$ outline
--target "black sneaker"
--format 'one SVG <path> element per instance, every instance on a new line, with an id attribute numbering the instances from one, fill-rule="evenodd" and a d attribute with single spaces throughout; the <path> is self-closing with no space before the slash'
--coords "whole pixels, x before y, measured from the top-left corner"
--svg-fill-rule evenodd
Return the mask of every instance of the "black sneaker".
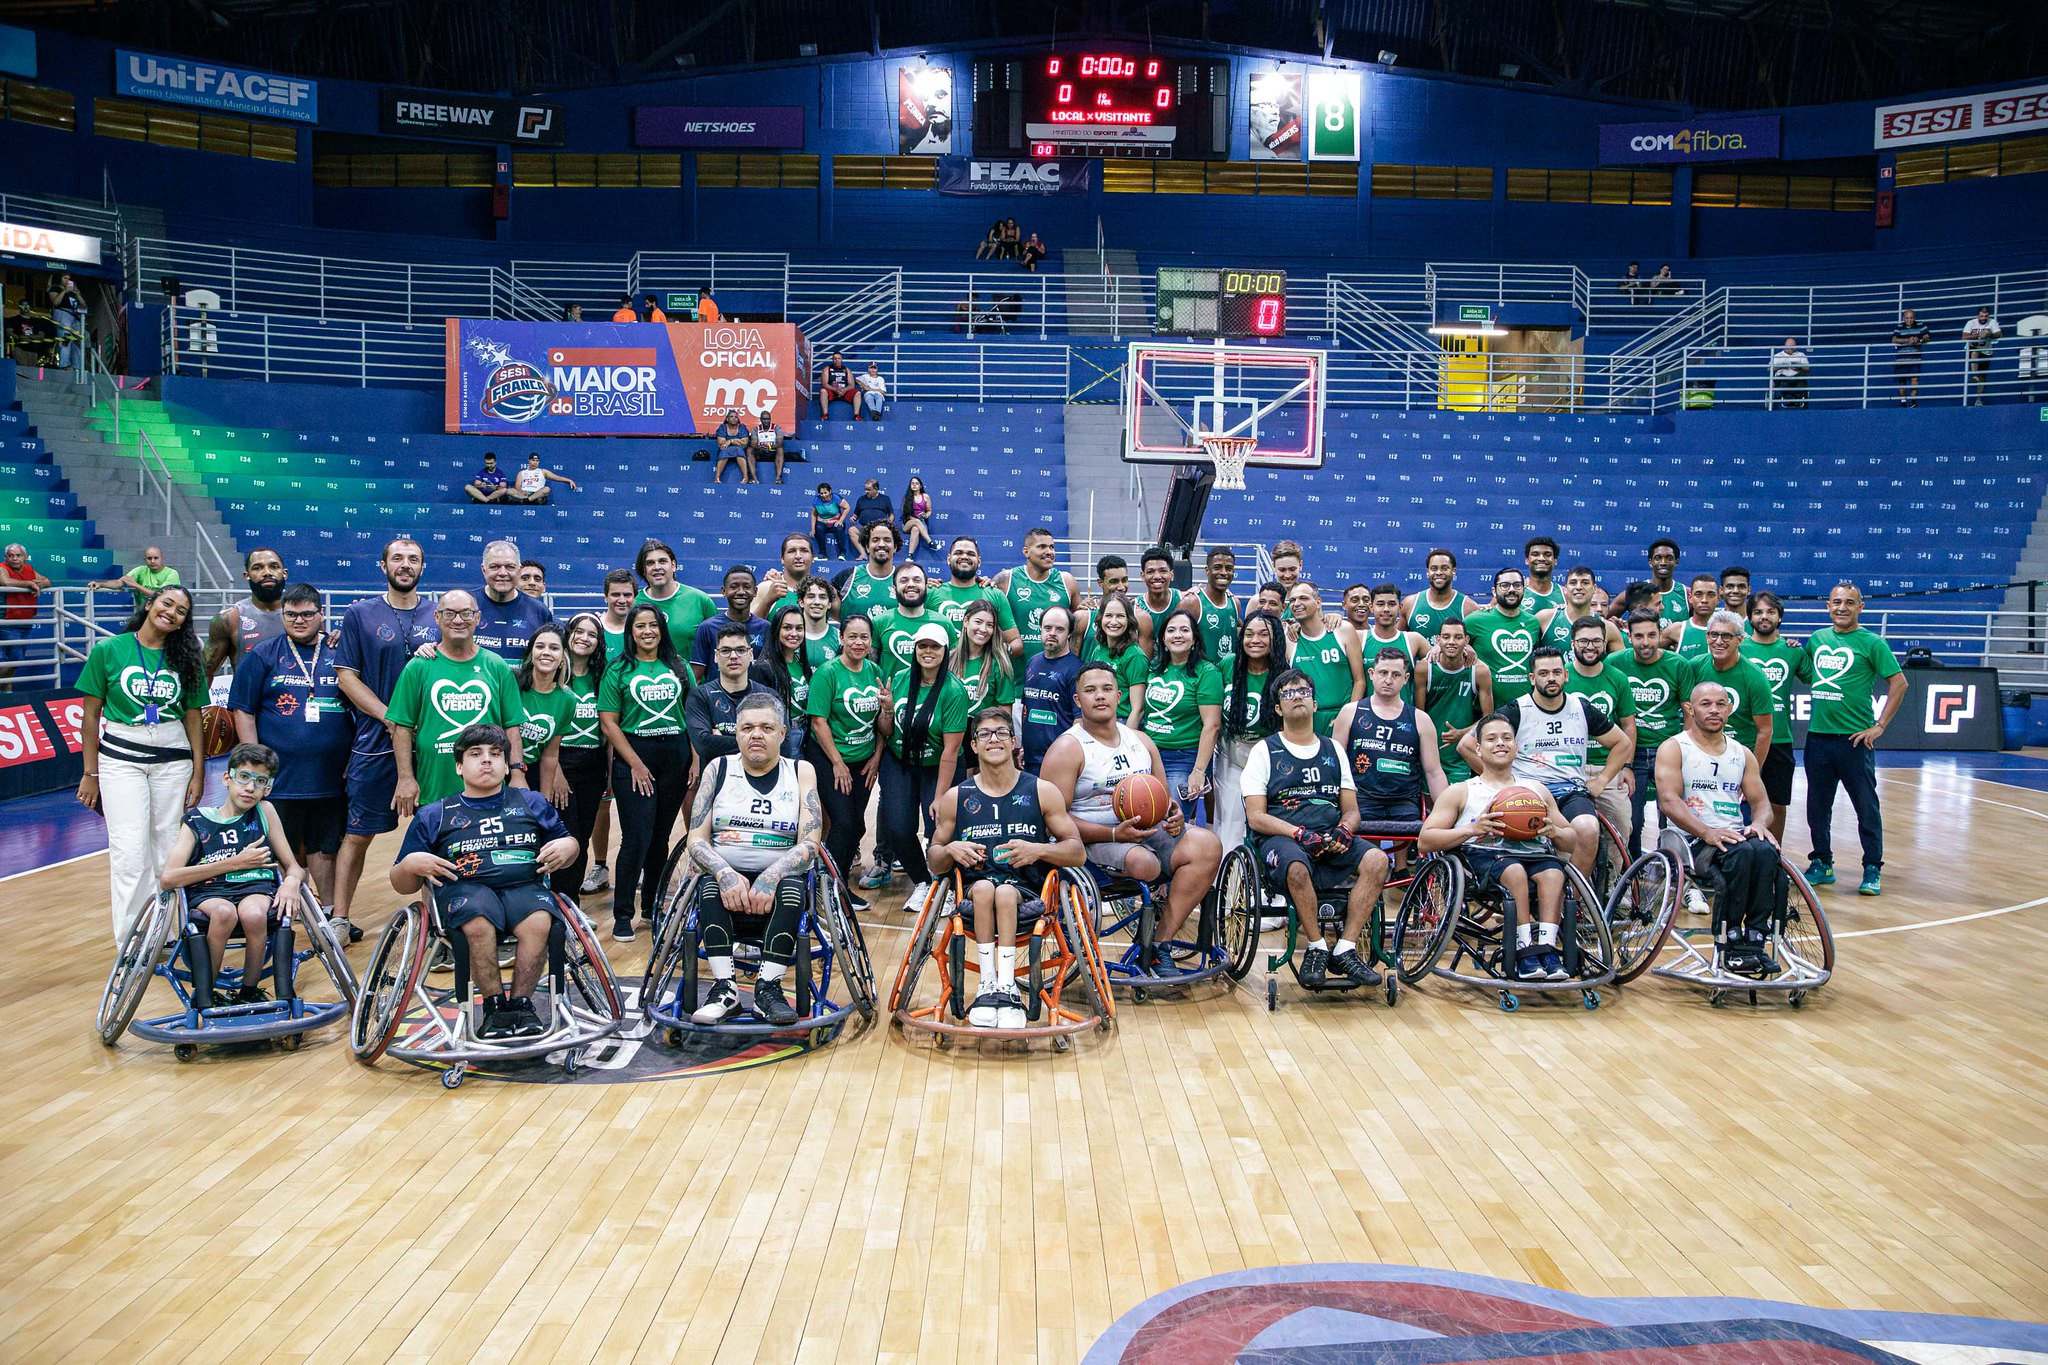
<path id="1" fill-rule="evenodd" d="M 1307 949 L 1304 954 L 1298 975 L 1302 986 L 1313 990 L 1323 988 L 1327 981 L 1327 970 L 1330 959 L 1329 951 L 1323 946 L 1318 944 Z"/>
<path id="2" fill-rule="evenodd" d="M 513 997 L 505 1012 L 511 1023 L 511 1036 L 517 1038 L 529 1038 L 544 1035 L 546 1029 L 530 997 Z"/>
<path id="3" fill-rule="evenodd" d="M 241 987 L 232 998 L 230 1003 L 238 1005 L 260 1004 L 269 1002 L 270 998 L 259 985 L 252 983 Z"/>
<path id="4" fill-rule="evenodd" d="M 754 1012 L 767 1023 L 778 1026 L 794 1024 L 798 1017 L 795 1010 L 788 1002 L 779 979 L 775 981 L 757 981 L 753 998 Z"/>
<path id="5" fill-rule="evenodd" d="M 691 1016 L 693 1023 L 708 1025 L 719 1024 L 739 1011 L 740 1003 L 736 988 L 730 980 L 717 980 L 712 986 L 704 1002 Z"/>
<path id="6" fill-rule="evenodd" d="M 614 942 L 633 942 L 635 935 L 634 921 L 629 917 L 615 917 L 613 930 L 611 937 Z"/>
<path id="7" fill-rule="evenodd" d="M 503 1040 L 513 1036 L 517 1021 L 510 1010 L 509 998 L 502 996 L 493 996 L 485 999 L 483 1006 L 483 1021 L 477 1030 L 477 1038 L 485 1040 Z"/>
<path id="8" fill-rule="evenodd" d="M 1331 965 L 1351 983 L 1358 986 L 1372 986 L 1380 983 L 1382 977 L 1364 959 L 1356 949 L 1350 949 L 1331 958 Z"/>

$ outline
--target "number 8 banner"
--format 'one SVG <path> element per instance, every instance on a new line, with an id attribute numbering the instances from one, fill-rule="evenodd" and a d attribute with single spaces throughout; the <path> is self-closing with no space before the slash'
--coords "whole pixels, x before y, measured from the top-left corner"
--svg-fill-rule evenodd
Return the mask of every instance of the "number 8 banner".
<path id="1" fill-rule="evenodd" d="M 1308 161 L 1360 161 L 1360 79 L 1357 73 L 1337 70 L 1311 70 L 1308 79 Z"/>

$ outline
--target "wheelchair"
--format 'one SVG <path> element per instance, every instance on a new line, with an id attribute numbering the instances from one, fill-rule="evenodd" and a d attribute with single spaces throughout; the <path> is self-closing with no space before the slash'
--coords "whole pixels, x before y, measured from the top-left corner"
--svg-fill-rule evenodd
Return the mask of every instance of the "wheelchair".
<path id="1" fill-rule="evenodd" d="M 1757 1004 L 1760 994 L 1779 994 L 1794 1008 L 1802 1007 L 1811 993 L 1828 982 L 1835 966 L 1834 939 L 1818 898 L 1800 870 L 1779 851 L 1779 866 L 1788 880 L 1785 909 L 1772 924 L 1768 948 L 1778 970 L 1769 975 L 1753 976 L 1728 970 L 1715 929 L 1721 885 L 1715 867 L 1697 868 L 1691 843 L 1679 830 L 1668 828 L 1661 834 L 1655 856 L 1665 861 L 1674 904 L 1690 883 L 1696 883 L 1715 912 L 1706 924 L 1675 929 L 1672 936 L 1676 959 L 1654 967 L 1654 975 L 1707 989 L 1710 1004 L 1720 1008 L 1729 998 L 1746 992 L 1750 1004 Z"/>
<path id="2" fill-rule="evenodd" d="M 690 1017 L 703 1001 L 696 963 L 702 958 L 695 897 L 702 873 L 689 866 L 684 849 L 678 848 L 665 869 L 652 918 L 656 928 L 640 996 L 643 1015 L 671 1047 L 679 1046 L 687 1032 L 786 1037 L 807 1035 L 814 1046 L 831 1040 L 856 1013 L 866 1022 L 875 1016 L 876 999 L 872 967 L 860 926 L 847 901 L 845 884 L 830 855 L 821 849 L 807 877 L 806 909 L 799 922 L 797 953 L 790 972 L 798 1020 L 788 1025 L 773 1025 L 752 1012 L 751 996 L 743 990 L 741 1012 L 717 1024 L 698 1024 Z M 757 976 L 761 960 L 759 943 L 742 938 L 734 944 L 735 973 L 742 980 Z"/>
<path id="3" fill-rule="evenodd" d="M 264 960 L 253 967 L 245 960 L 211 964 L 205 921 L 194 914 L 183 890 L 159 892 L 137 917 L 121 945 L 102 994 L 95 1025 L 100 1042 L 112 1048 L 126 1030 L 154 1042 L 170 1044 L 178 1061 L 190 1061 L 201 1047 L 274 1040 L 280 1051 L 297 1051 L 307 1031 L 339 1022 L 353 1007 L 359 988 L 340 936 L 308 888 L 297 905 L 275 906 Z M 152 976 L 166 980 L 179 999 L 180 1011 L 154 1018 L 135 1018 Z M 310 1002 L 298 994 L 299 967 L 318 957 L 339 1000 Z M 242 1004 L 215 1003 L 215 995 L 270 976 L 274 998 L 266 1002 Z M 238 927 L 230 951 L 244 948 Z M 306 946 L 298 946 L 299 929 L 305 930 Z"/>
<path id="4" fill-rule="evenodd" d="M 1117 1004 L 1098 935 L 1093 881 L 1080 869 L 1057 868 L 1046 874 L 1029 926 L 1023 923 L 1034 903 L 1020 905 L 1018 983 L 1028 1021 L 1024 1029 L 982 1029 L 967 1023 L 970 1000 L 969 975 L 980 970 L 971 948 L 971 907 L 964 896 L 958 871 L 935 881 L 923 904 L 888 1003 L 893 1016 L 904 1032 L 931 1032 L 942 1049 L 956 1038 L 1024 1043 L 1050 1037 L 1055 1051 L 1068 1052 L 1075 1034 L 1111 1028 Z"/>
<path id="5" fill-rule="evenodd" d="M 1135 1003 L 1146 1003 L 1156 994 L 1181 992 L 1200 983 L 1225 977 L 1242 978 L 1233 968 L 1239 960 L 1249 963 L 1262 911 L 1257 876 L 1231 875 L 1226 857 L 1216 883 L 1190 915 L 1193 938 L 1175 938 L 1159 946 L 1170 962 L 1170 970 L 1144 970 L 1156 942 L 1157 900 L 1165 895 L 1165 880 L 1154 886 L 1122 874 L 1109 874 L 1089 866 L 1073 869 L 1103 956 L 1111 990 L 1128 992 Z"/>
<path id="6" fill-rule="evenodd" d="M 590 921 L 573 900 L 556 893 L 558 912 L 550 926 L 546 970 L 537 992 L 549 999 L 544 1033 L 526 1038 L 484 1039 L 478 1036 L 482 1001 L 471 978 L 467 937 L 446 930 L 431 887 L 423 887 L 419 897 L 396 908 L 374 946 L 351 1017 L 350 1044 L 358 1060 L 371 1066 L 387 1055 L 417 1066 L 439 1070 L 444 1088 L 459 1088 L 472 1066 L 536 1058 L 559 1052 L 561 1069 L 572 1076 L 579 1069 L 581 1048 L 619 1033 L 626 1019 L 623 1000 Z M 454 964 L 453 989 L 443 990 L 426 984 L 435 946 L 446 945 Z"/>
<path id="7" fill-rule="evenodd" d="M 1332 976 L 1319 988 L 1302 983 L 1295 954 L 1305 934 L 1290 896 L 1270 890 L 1263 880 L 1255 836 L 1248 830 L 1245 842 L 1225 855 L 1218 887 L 1231 887 L 1237 878 L 1247 878 L 1259 906 L 1253 914 L 1283 913 L 1287 921 L 1285 946 L 1266 956 L 1266 1003 L 1269 1011 L 1278 1010 L 1279 971 L 1284 966 L 1302 989 L 1313 994 L 1340 994 L 1364 988 L 1340 976 Z M 1395 937 L 1396 922 L 1386 916 L 1386 895 L 1410 885 L 1416 864 L 1412 862 L 1405 869 L 1391 869 L 1382 895 L 1371 911 L 1360 949 L 1369 965 L 1384 969 L 1378 990 L 1389 1007 L 1397 1005 L 1401 991 Z M 1348 877 L 1332 888 L 1317 888 L 1316 942 L 1326 930 L 1340 928 L 1347 915 L 1349 894 L 1356 877 Z M 1362 843 L 1413 846 L 1420 829 L 1419 821 L 1362 821 L 1354 836 Z M 1256 918 L 1254 931 L 1241 956 L 1234 957 L 1230 969 L 1233 980 L 1243 981 L 1257 958 Z"/>

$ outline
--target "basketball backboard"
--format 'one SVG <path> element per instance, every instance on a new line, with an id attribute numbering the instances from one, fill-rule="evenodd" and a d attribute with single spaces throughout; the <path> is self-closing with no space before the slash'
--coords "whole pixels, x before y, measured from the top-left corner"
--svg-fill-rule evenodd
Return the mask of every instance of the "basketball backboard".
<path id="1" fill-rule="evenodd" d="M 1252 436 L 1258 441 L 1247 463 L 1254 466 L 1315 469 L 1323 463 L 1324 351 L 1307 349 L 1235 345 L 1225 341 L 1203 344 L 1140 341 L 1130 344 L 1123 385 L 1124 459 L 1134 463 L 1203 464 L 1210 461 L 1200 438 L 1206 434 Z"/>

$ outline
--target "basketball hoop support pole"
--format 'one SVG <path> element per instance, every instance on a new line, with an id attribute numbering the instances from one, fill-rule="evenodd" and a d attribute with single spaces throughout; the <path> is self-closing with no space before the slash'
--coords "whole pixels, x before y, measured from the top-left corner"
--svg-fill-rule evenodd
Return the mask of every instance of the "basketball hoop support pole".
<path id="1" fill-rule="evenodd" d="M 1213 468 L 1205 464 L 1175 465 L 1157 530 L 1156 543 L 1172 557 L 1174 566 L 1174 587 L 1183 590 L 1193 586 L 1192 552 L 1199 539 L 1214 478 Z"/>

